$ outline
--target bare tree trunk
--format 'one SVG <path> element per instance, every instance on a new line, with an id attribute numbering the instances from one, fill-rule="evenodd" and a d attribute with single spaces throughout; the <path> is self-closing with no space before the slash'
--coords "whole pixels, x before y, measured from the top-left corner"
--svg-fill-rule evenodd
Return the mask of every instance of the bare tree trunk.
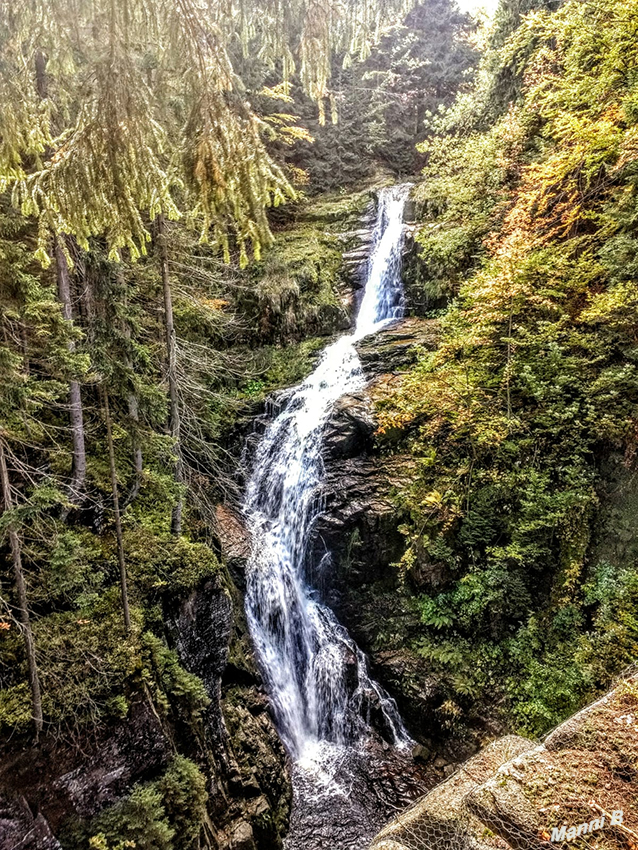
<path id="1" fill-rule="evenodd" d="M 129 417 L 134 422 L 132 439 L 133 447 L 133 457 L 135 472 L 135 480 L 123 503 L 124 508 L 130 504 L 138 495 L 141 485 L 143 470 L 143 456 L 141 447 L 139 443 L 139 436 L 137 429 L 139 422 L 139 405 L 137 395 L 132 390 L 128 395 L 127 401 Z M 122 272 L 118 270 L 118 278 L 120 283 L 124 289 L 125 294 L 124 299 L 124 304 L 127 308 L 126 287 Z M 125 320 L 124 327 L 124 334 L 127 341 L 131 340 L 131 328 L 129 323 Z M 133 371 L 133 364 L 127 353 L 125 361 L 126 368 L 132 373 Z"/>
<path id="2" fill-rule="evenodd" d="M 86 475 L 86 457 L 84 433 L 83 410 L 79 381 L 71 380 L 69 386 L 70 421 L 73 446 L 73 477 L 70 487 L 72 499 L 77 500 L 84 487 Z M 67 261 L 61 242 L 62 237 L 58 236 L 55 241 L 55 251 L 57 270 L 58 293 L 64 318 L 69 322 L 73 320 L 70 279 Z M 75 349 L 75 342 L 71 340 L 68 344 L 68 351 L 72 353 Z"/>
<path id="3" fill-rule="evenodd" d="M 176 339 L 174 326 L 172 300 L 168 264 L 166 228 L 165 218 L 161 214 L 158 218 L 158 243 L 163 287 L 168 375 L 170 406 L 169 431 L 174 440 L 175 468 L 175 481 L 180 486 L 183 480 L 183 473 L 180 440 L 180 417 L 177 384 Z M 181 532 L 183 500 L 180 494 L 172 513 L 171 526 L 171 533 L 178 536 Z"/>
<path id="4" fill-rule="evenodd" d="M 144 459 L 142 455 L 142 448 L 139 442 L 139 435 L 136 430 L 140 420 L 140 409 L 136 394 L 133 392 L 128 393 L 128 414 L 134 422 L 133 431 L 133 463 L 135 467 L 135 482 L 131 490 L 126 499 L 126 504 L 132 502 L 140 491 L 140 487 L 142 483 L 142 471 L 144 468 Z M 131 326 L 127 321 L 123 332 L 128 342 L 131 338 Z M 133 364 L 127 354 L 126 361 L 126 366 L 132 373 L 133 369 Z M 126 295 L 124 304 L 126 305 Z"/>
<path id="5" fill-rule="evenodd" d="M 103 393 L 103 402 L 106 426 L 110 473 L 117 545 L 123 614 L 126 630 L 130 632 L 130 615 L 127 585 L 127 577 L 121 521 L 114 448 L 112 433 L 112 428 L 108 396 L 108 392 L 104 388 Z"/>
<path id="6" fill-rule="evenodd" d="M 138 435 L 135 431 L 132 438 L 133 442 L 133 457 L 135 473 L 135 478 L 132 486 L 127 494 L 122 507 L 126 507 L 134 501 L 139 493 L 141 487 L 143 471 L 143 457 L 142 450 L 139 444 L 139 439 Z M 137 396 L 131 392 L 127 398 L 129 416 L 135 424 L 134 429 L 139 422 L 139 408 Z M 127 360 L 127 366 L 131 366 L 130 361 Z"/>
<path id="7" fill-rule="evenodd" d="M 35 57 L 35 67 L 36 87 L 40 98 L 44 99 L 48 97 L 48 80 L 46 70 L 47 58 L 41 50 L 38 50 Z"/>
<path id="8" fill-rule="evenodd" d="M 19 615 L 22 628 L 28 667 L 29 679 L 32 697 L 32 717 L 35 728 L 35 740 L 38 741 L 43 728 L 43 719 L 41 693 L 34 641 L 29 612 L 26 588 L 22 566 L 20 539 L 14 527 L 10 525 L 8 529 L 8 534 L 12 558 L 17 595 Z M 0 481 L 5 509 L 9 510 L 13 507 L 13 503 L 4 446 L 4 441 L 0 438 Z"/>

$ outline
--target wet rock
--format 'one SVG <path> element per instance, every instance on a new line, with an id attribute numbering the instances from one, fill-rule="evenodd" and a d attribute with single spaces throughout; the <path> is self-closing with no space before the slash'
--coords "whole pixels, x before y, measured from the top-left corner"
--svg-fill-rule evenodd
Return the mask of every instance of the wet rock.
<path id="1" fill-rule="evenodd" d="M 27 748 L 5 753 L 0 761 L 0 810 L 23 811 L 23 818 L 13 817 L 13 832 L 29 822 L 28 811 L 33 813 L 34 824 L 25 829 L 20 840 L 25 839 L 33 828 L 36 835 L 46 836 L 47 829 L 55 836 L 68 816 L 90 818 L 104 807 L 112 804 L 127 794 L 133 784 L 158 774 L 165 768 L 172 752 L 171 744 L 166 738 L 156 715 L 147 701 L 140 700 L 132 702 L 127 720 L 85 736 L 80 748 L 45 739 L 38 750 Z M 0 831 L 10 828 L 0 822 Z"/>
<path id="2" fill-rule="evenodd" d="M 369 583 L 383 576 L 389 564 L 396 560 L 402 550 L 403 538 L 397 529 L 396 510 L 391 498 L 394 483 L 404 472 L 396 458 L 384 459 L 364 456 L 351 458 L 332 459 L 327 466 L 321 489 L 321 497 L 324 501 L 325 510 L 315 523 L 311 545 L 312 559 L 315 564 L 320 564 L 326 553 L 330 553 L 330 564 L 324 564 L 328 580 L 327 587 L 321 574 L 315 577 L 328 593 L 331 587 L 357 586 Z"/>
<path id="3" fill-rule="evenodd" d="M 328 462 L 342 458 L 350 458 L 369 452 L 372 447 L 375 428 L 375 421 L 372 413 L 370 400 L 365 392 L 342 396 L 335 404 L 332 413 L 324 431 L 324 442 L 323 447 L 324 457 Z"/>
<path id="4" fill-rule="evenodd" d="M 376 739 L 369 741 L 359 749 L 327 746 L 295 767 L 294 783 L 296 796 L 290 831 L 286 843 L 287 850 L 324 850 L 329 847 L 344 850 L 363 850 L 384 820 L 398 808 L 411 802 L 424 789 L 430 787 L 435 780 L 422 765 L 413 761 L 409 750 L 398 750 Z"/>
<path id="5" fill-rule="evenodd" d="M 363 290 L 367 277 L 368 263 L 372 247 L 376 217 L 376 208 L 375 203 L 371 202 L 359 220 L 359 227 L 355 230 L 344 232 L 341 237 L 347 248 L 343 254 L 343 263 L 352 286 L 356 290 Z"/>
<path id="6" fill-rule="evenodd" d="M 372 663 L 374 675 L 382 681 L 396 699 L 399 709 L 407 724 L 417 734 L 424 730 L 430 730 L 438 725 L 436 712 L 445 698 L 439 682 L 431 673 L 427 663 L 418 656 L 406 650 L 393 650 L 377 651 L 372 653 Z M 434 763 L 437 768 L 447 764 L 448 760 L 444 759 L 441 765 L 439 756 Z"/>
<path id="7" fill-rule="evenodd" d="M 62 850 L 61 846 L 53 834 L 45 817 L 40 812 L 35 817 L 23 795 L 14 795 L 7 792 L 0 794 L 0 847 L 9 850 Z"/>
<path id="8" fill-rule="evenodd" d="M 106 806 L 122 799 L 136 781 L 161 772 L 167 764 L 171 754 L 170 744 L 155 713 L 148 702 L 141 702 L 132 709 L 128 722 L 116 726 L 93 753 L 92 757 L 71 770 L 64 772 L 50 783 L 49 793 L 57 794 L 66 800 L 71 811 L 81 818 L 90 818 Z"/>
<path id="9" fill-rule="evenodd" d="M 406 368 L 414 363 L 422 350 L 436 350 L 440 340 L 440 326 L 438 320 L 409 317 L 397 321 L 390 326 L 375 334 L 366 337 L 357 343 L 357 348 L 366 377 L 374 378 Z"/>
<path id="10" fill-rule="evenodd" d="M 227 662 L 230 639 L 234 623 L 232 599 L 219 578 L 208 580 L 199 588 L 191 593 L 189 597 L 181 602 L 175 616 L 168 615 L 176 634 L 178 652 L 182 661 L 189 671 L 200 677 L 204 683 L 210 698 L 219 701 L 221 686 L 221 678 Z"/>

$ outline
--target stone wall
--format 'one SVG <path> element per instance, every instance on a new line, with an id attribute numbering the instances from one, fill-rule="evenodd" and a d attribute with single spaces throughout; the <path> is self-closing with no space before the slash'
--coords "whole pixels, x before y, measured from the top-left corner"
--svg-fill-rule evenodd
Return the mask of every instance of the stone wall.
<path id="1" fill-rule="evenodd" d="M 450 779 L 438 786 L 387 825 L 373 841 L 370 850 L 486 850 L 493 848 L 516 850 L 540 850 L 554 846 L 567 846 L 578 839 L 594 841 L 594 845 L 578 842 L 572 846 L 594 846 L 600 850 L 616 850 L 638 846 L 638 676 L 630 675 L 604 696 L 560 725 L 539 744 L 512 735 L 498 739 L 462 765 Z"/>

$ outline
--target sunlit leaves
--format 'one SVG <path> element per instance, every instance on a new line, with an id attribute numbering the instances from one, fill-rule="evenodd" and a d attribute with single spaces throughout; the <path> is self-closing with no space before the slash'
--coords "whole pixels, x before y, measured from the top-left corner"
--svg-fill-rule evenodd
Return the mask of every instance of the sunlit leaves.
<path id="1" fill-rule="evenodd" d="M 5 28 L 0 39 L 0 189 L 12 189 L 14 202 L 39 221 L 40 235 L 37 255 L 43 264 L 48 263 L 50 233 L 71 233 L 84 248 L 92 236 L 105 236 L 113 259 L 125 247 L 134 259 L 145 252 L 150 236 L 148 223 L 161 212 L 170 219 L 184 213 L 199 227 L 203 241 L 211 240 L 227 258 L 236 250 L 242 265 L 271 240 L 265 209 L 295 196 L 291 184 L 265 147 L 273 129 L 255 116 L 230 56 L 237 40 L 283 74 L 280 90 L 286 98 L 296 62 L 304 90 L 318 103 L 321 115 L 332 96 L 328 86 L 333 52 L 351 49 L 364 56 L 368 43 L 413 3 L 405 0 L 381 0 L 343 5 L 340 0 L 247 3 L 243 0 L 209 3 L 198 0 L 97 0 L 81 0 L 71 6 L 58 0 L 42 0 L 35 5 L 24 0 L 16 4 L 1 3 L 0 12 Z M 309 136 L 282 118 L 278 134 L 290 143 Z"/>

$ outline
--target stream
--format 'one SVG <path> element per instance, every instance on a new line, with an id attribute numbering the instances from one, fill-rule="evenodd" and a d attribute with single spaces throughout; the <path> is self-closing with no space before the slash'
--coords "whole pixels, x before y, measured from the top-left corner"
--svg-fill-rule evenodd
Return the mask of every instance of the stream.
<path id="1" fill-rule="evenodd" d="M 410 185 L 381 189 L 366 282 L 354 330 L 326 348 L 315 371 L 287 396 L 283 407 L 271 421 L 257 446 L 243 506 L 253 546 L 247 569 L 246 612 L 250 631 L 271 703 L 277 729 L 291 759 L 294 796 L 292 822 L 286 850 L 329 846 L 333 850 L 358 850 L 365 847 L 375 830 L 402 800 L 405 788 L 390 779 L 409 762 L 412 744 L 393 700 L 369 674 L 365 656 L 308 581 L 308 546 L 313 524 L 322 511 L 320 488 L 323 473 L 322 448 L 324 427 L 335 403 L 342 395 L 361 389 L 366 383 L 354 343 L 403 316 L 404 301 L 400 267 L 404 237 L 403 212 Z"/>

